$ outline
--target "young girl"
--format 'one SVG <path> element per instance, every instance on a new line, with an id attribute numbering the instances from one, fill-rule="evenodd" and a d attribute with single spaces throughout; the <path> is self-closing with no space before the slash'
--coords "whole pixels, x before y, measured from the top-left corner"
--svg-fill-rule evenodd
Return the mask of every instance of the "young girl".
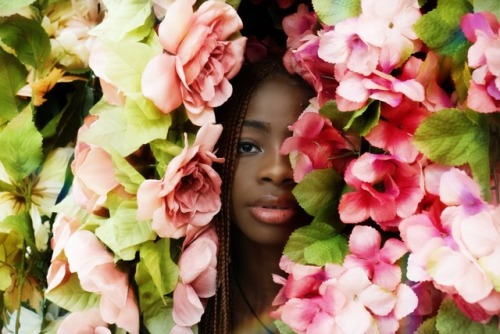
<path id="1" fill-rule="evenodd" d="M 313 95 L 313 91 L 299 78 L 288 74 L 279 59 L 245 66 L 233 82 L 234 91 L 230 100 L 216 113 L 218 121 L 225 126 L 218 147 L 218 155 L 226 158 L 220 172 L 223 182 L 222 197 L 223 205 L 216 222 L 220 242 L 217 295 L 210 300 L 200 327 L 200 333 L 275 333 L 276 329 L 269 314 L 272 308 L 272 302 L 279 289 L 272 279 L 272 274 L 280 274 L 279 261 L 285 244 L 293 230 L 310 222 L 310 218 L 298 206 L 292 194 L 294 184 L 289 158 L 279 153 L 282 142 L 292 134 L 287 127 L 295 122 Z"/>

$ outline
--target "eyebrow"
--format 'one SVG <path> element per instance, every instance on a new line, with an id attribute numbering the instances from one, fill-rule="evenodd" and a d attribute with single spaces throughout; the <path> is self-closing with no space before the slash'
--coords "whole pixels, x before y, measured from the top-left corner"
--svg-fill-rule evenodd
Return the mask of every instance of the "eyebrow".
<path id="1" fill-rule="evenodd" d="M 244 120 L 243 123 L 243 127 L 248 127 L 256 129 L 265 131 L 269 131 L 269 124 L 267 123 L 255 120 Z"/>

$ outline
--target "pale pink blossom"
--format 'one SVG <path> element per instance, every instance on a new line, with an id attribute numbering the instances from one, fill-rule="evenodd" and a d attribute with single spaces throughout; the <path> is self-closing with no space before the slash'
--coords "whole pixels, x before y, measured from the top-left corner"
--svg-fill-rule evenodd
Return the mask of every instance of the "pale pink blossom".
<path id="1" fill-rule="evenodd" d="M 97 213 L 105 208 L 107 196 L 111 191 L 119 186 L 119 182 L 115 179 L 115 169 L 111 157 L 108 153 L 98 146 L 84 142 L 80 138 L 91 128 L 93 123 L 97 120 L 97 116 L 88 116 L 84 121 L 84 123 L 78 132 L 78 138 L 75 150 L 74 159 L 71 165 L 71 169 L 74 176 L 74 180 L 72 186 L 72 194 L 75 202 L 88 212 L 93 213 Z"/>
<path id="2" fill-rule="evenodd" d="M 283 143 L 279 153 L 285 154 L 289 154 L 293 169 L 295 182 L 300 182 L 305 175 L 311 171 L 317 169 L 334 168 L 338 173 L 342 174 L 345 170 L 346 166 L 354 154 L 347 154 L 352 151 L 347 141 L 338 130 L 334 127 L 329 119 L 321 115 L 316 111 L 311 111 L 303 112 L 297 121 L 288 128 L 293 132 L 293 136 L 288 138 Z"/>
<path id="3" fill-rule="evenodd" d="M 349 238 L 349 248 L 350 254 L 345 257 L 344 262 L 344 267 L 348 268 L 359 267 L 364 269 L 369 279 L 374 283 L 389 290 L 394 291 L 400 282 L 402 277 L 401 268 L 395 263 L 408 251 L 403 242 L 394 238 L 387 239 L 381 249 L 381 236 L 379 232 L 372 227 L 359 225 L 354 227 Z"/>
<path id="4" fill-rule="evenodd" d="M 409 165 L 401 161 L 395 156 L 365 153 L 359 158 L 351 162 L 346 171 L 344 178 L 347 184 L 355 189 L 354 191 L 345 193 L 340 199 L 339 210 L 341 220 L 345 223 L 358 223 L 370 218 L 379 224 L 384 229 L 390 228 L 402 218 L 410 217 L 416 210 L 419 203 L 423 197 L 423 191 L 421 187 L 421 172 L 418 164 Z"/>
<path id="5" fill-rule="evenodd" d="M 497 19 L 493 14 L 486 12 L 479 12 L 481 13 L 467 14 L 461 19 L 461 26 L 465 35 L 473 44 L 468 51 L 468 64 L 473 70 L 467 97 L 467 105 L 472 109 L 479 112 L 488 113 L 500 111 L 500 24 Z"/>
<path id="6" fill-rule="evenodd" d="M 180 279 L 173 293 L 173 311 L 172 315 L 175 322 L 178 327 L 185 327 L 189 328 L 199 322 L 204 311 L 204 304 L 207 298 L 212 297 L 216 292 L 217 257 L 218 239 L 214 227 L 212 226 L 187 245 L 182 252 L 178 263 L 179 267 L 179 275 Z M 175 329 L 180 331 L 180 328 Z"/>
<path id="7" fill-rule="evenodd" d="M 60 334 L 72 333 L 77 334 L 112 334 L 111 330 L 108 328 L 108 324 L 103 320 L 101 316 L 98 308 L 92 308 L 82 311 L 72 312 L 65 317 L 58 328 L 57 333 Z"/>
<path id="8" fill-rule="evenodd" d="M 219 210 L 221 205 L 220 194 L 221 181 L 220 177 L 212 167 L 213 162 L 223 162 L 222 158 L 217 158 L 212 151 L 222 130 L 221 125 L 208 124 L 201 127 L 192 146 L 188 146 L 186 134 L 186 145 L 180 154 L 170 161 L 164 175 L 161 180 L 145 180 L 140 186 L 137 193 L 138 209 L 137 217 L 141 220 L 153 219 L 152 228 L 161 237 L 181 238 L 187 234 L 191 234 L 207 225 Z"/>
<path id="9" fill-rule="evenodd" d="M 141 83 L 143 94 L 148 98 L 164 113 L 168 114 L 183 103 L 189 118 L 196 126 L 215 122 L 214 108 L 225 102 L 232 93 L 232 87 L 229 81 L 239 70 L 242 63 L 246 38 L 241 37 L 231 40 L 227 39 L 242 28 L 242 22 L 234 8 L 225 2 L 209 0 L 202 3 L 194 13 L 193 9 L 194 1 L 190 0 L 178 0 L 169 6 L 164 19 L 160 24 L 158 29 L 159 39 L 164 52 L 150 60 L 143 72 Z"/>
<path id="10" fill-rule="evenodd" d="M 417 102 L 404 98 L 398 106 L 394 107 L 384 103 L 381 106 L 381 117 L 376 126 L 372 128 L 370 132 L 365 137 L 373 146 L 381 148 L 402 160 L 408 163 L 413 163 L 418 156 L 419 152 L 412 142 L 412 137 L 420 123 L 430 115 L 429 111 L 423 107 Z"/>
<path id="11" fill-rule="evenodd" d="M 106 323 L 114 324 L 132 333 L 139 333 L 139 310 L 137 305 L 132 287 L 129 285 L 127 273 L 120 270 L 116 267 L 113 255 L 108 252 L 105 247 L 92 232 L 84 230 L 80 230 L 73 233 L 66 243 L 65 250 L 69 265 L 70 271 L 77 274 L 81 287 L 85 290 L 100 295 L 100 300 L 99 311 L 102 318 Z"/>

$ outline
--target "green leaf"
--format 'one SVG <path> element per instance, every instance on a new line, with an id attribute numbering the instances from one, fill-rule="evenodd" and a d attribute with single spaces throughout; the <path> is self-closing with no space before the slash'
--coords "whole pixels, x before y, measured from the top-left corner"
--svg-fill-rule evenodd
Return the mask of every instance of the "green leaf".
<path id="1" fill-rule="evenodd" d="M 439 334 L 439 333 L 436 328 L 436 317 L 432 317 L 424 321 L 418 328 L 416 334 Z"/>
<path id="2" fill-rule="evenodd" d="M 156 233 L 152 230 L 150 221 L 138 221 L 136 217 L 137 213 L 137 201 L 123 201 L 114 213 L 112 217 L 95 230 L 95 235 L 101 240 L 115 253 L 115 257 L 125 260 L 133 260 L 137 251 L 138 251 L 142 244 L 156 238 Z"/>
<path id="3" fill-rule="evenodd" d="M 460 23 L 462 16 L 472 10 L 467 0 L 439 0 L 436 8 L 421 17 L 414 26 L 415 31 L 425 44 L 439 54 L 452 57 L 455 63 L 462 63 L 466 60 L 469 43 L 461 30 Z"/>
<path id="4" fill-rule="evenodd" d="M 316 242 L 330 239 L 336 236 L 337 234 L 334 228 L 328 224 L 324 223 L 312 223 L 312 224 L 299 228 L 292 233 L 284 249 L 284 254 L 293 261 L 298 263 L 307 264 L 308 262 L 305 253 L 307 248 Z M 310 252 L 309 256 L 314 257 L 315 247 L 322 247 L 320 246 L 314 246 L 307 252 Z"/>
<path id="5" fill-rule="evenodd" d="M 110 152 L 113 164 L 115 167 L 115 177 L 118 182 L 123 185 L 126 191 L 131 194 L 136 194 L 139 187 L 141 183 L 145 180 L 143 176 L 124 158 L 115 152 Z"/>
<path id="6" fill-rule="evenodd" d="M 320 109 L 320 113 L 330 119 L 335 128 L 340 129 L 363 136 L 369 133 L 372 128 L 377 125 L 380 117 L 380 101 L 372 101 L 370 103 L 356 111 L 348 112 L 338 110 L 335 101 L 329 101 Z"/>
<path id="7" fill-rule="evenodd" d="M 7 53 L 2 49 L 0 47 L 0 126 L 2 122 L 2 120 L 9 121 L 15 117 L 19 112 L 19 108 L 21 99 L 15 94 L 26 84 L 27 72 L 26 68 L 19 62 L 17 58 Z"/>
<path id="8" fill-rule="evenodd" d="M 348 242 L 346 237 L 342 235 L 337 235 L 333 237 L 328 239 L 315 241 L 304 249 L 304 258 L 307 263 L 313 265 L 322 266 L 328 263 L 342 264 L 345 257 L 348 253 Z"/>
<path id="9" fill-rule="evenodd" d="M 483 191 L 483 196 L 489 196 L 489 131 L 484 115 L 477 114 L 477 123 L 473 122 L 465 113 L 457 109 L 445 109 L 433 114 L 420 124 L 415 133 L 413 140 L 417 148 L 433 161 L 442 164 L 452 166 L 459 166 L 468 162 L 472 170 L 475 181 L 480 185 Z"/>
<path id="10" fill-rule="evenodd" d="M 1 223 L 0 226 L 0 245 L 3 245 L 0 248 L 0 291 L 4 291 L 10 287 L 12 283 L 12 276 L 13 266 L 19 257 L 19 254 L 23 248 L 23 239 L 19 234 L 15 233 L 11 233 L 11 230 L 7 228 L 3 228 Z"/>
<path id="11" fill-rule="evenodd" d="M 484 325 L 478 322 L 473 321 L 459 310 L 455 304 L 451 299 L 447 299 L 442 302 L 437 316 L 436 327 L 440 334 L 467 334 L 471 333 L 478 334 L 498 334 L 498 320 L 497 318 Z"/>
<path id="12" fill-rule="evenodd" d="M 313 0 L 312 2 L 315 13 L 318 15 L 319 20 L 328 25 L 334 25 L 343 20 L 350 18 L 359 16 L 361 13 L 361 0 Z"/>
<path id="13" fill-rule="evenodd" d="M 152 10 L 152 0 L 129 0 L 125 1 L 117 0 L 105 0 L 104 3 L 106 7 L 106 18 L 96 27 L 92 29 L 91 33 L 107 40 L 120 41 L 127 39 L 135 41 L 139 41 L 148 36 L 155 23 L 155 19 Z"/>
<path id="14" fill-rule="evenodd" d="M 100 296 L 96 294 L 83 290 L 80 284 L 77 274 L 76 273 L 70 275 L 69 279 L 64 283 L 45 293 L 45 297 L 59 306 L 71 312 L 76 312 L 99 306 Z"/>
<path id="15" fill-rule="evenodd" d="M 469 0 L 473 6 L 474 12 L 476 13 L 484 11 L 487 11 L 496 15 L 497 18 L 500 22 L 500 7 L 498 1 L 499 0 Z"/>
<path id="16" fill-rule="evenodd" d="M 296 197 L 299 204 L 307 213 L 315 217 L 315 220 L 330 222 L 335 219 L 337 212 L 338 202 L 341 195 L 343 180 L 341 176 L 332 169 L 322 169 L 320 170 L 314 170 L 306 175 L 296 186 L 293 191 L 294 196 Z"/>
<path id="17" fill-rule="evenodd" d="M 17 56 L 23 64 L 30 65 L 36 68 L 41 65 L 43 66 L 50 54 L 51 48 L 49 37 L 39 22 L 28 19 L 20 15 L 15 15 L 6 19 L 0 26 L 0 40 L 6 45 L 15 50 Z"/>
<path id="18" fill-rule="evenodd" d="M 31 5 L 32 3 L 36 1 L 37 0 L 15 0 L 17 1 L 9 0 L 0 0 L 0 17 L 9 16 L 15 13 L 20 9 L 27 6 Z"/>
<path id="19" fill-rule="evenodd" d="M 137 270 L 140 275 L 149 275 L 155 286 L 155 293 L 159 296 L 163 296 L 173 291 L 178 281 L 178 267 L 171 258 L 170 249 L 170 239 L 166 238 L 162 238 L 155 242 L 147 242 L 142 245 L 140 251 L 140 261 L 137 266 Z"/>
<path id="20" fill-rule="evenodd" d="M 19 214 L 7 216 L 0 224 L 2 229 L 7 229 L 19 235 L 26 243 L 32 250 L 33 252 L 37 252 L 37 250 L 34 237 L 34 233 L 32 225 L 31 218 L 28 212 L 23 212 Z"/>
<path id="21" fill-rule="evenodd" d="M 42 136 L 37 129 L 33 121 L 31 110 L 28 108 L 7 124 L 0 134 L 0 160 L 11 178 L 18 181 L 31 174 L 41 165 L 43 157 L 42 148 Z"/>
<path id="22" fill-rule="evenodd" d="M 294 334 L 295 332 L 286 324 L 281 320 L 276 320 L 274 323 L 276 326 L 280 334 Z"/>
<path id="23" fill-rule="evenodd" d="M 164 175 L 166 167 L 171 160 L 176 156 L 181 153 L 183 148 L 170 141 L 162 139 L 151 141 L 150 146 L 155 157 L 157 161 L 157 165 L 156 167 L 158 175 Z"/>
<path id="24" fill-rule="evenodd" d="M 92 110 L 93 113 L 99 114 L 99 118 L 87 132 L 82 137 L 83 141 L 101 146 L 105 150 L 109 152 L 117 151 L 121 156 L 126 156 L 134 152 L 141 146 L 153 140 L 166 137 L 171 121 L 170 115 L 163 115 L 157 119 L 152 119 L 148 118 L 137 103 L 128 98 L 125 107 L 112 106 L 106 103 L 98 103 Z"/>

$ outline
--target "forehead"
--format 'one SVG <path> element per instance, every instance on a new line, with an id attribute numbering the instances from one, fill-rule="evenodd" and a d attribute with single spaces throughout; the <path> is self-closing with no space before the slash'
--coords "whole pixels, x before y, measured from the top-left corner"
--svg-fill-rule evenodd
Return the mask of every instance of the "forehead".
<path id="1" fill-rule="evenodd" d="M 288 78 L 282 77 L 276 77 L 265 81 L 258 86 L 250 98 L 248 107 L 245 119 L 250 120 L 257 120 L 265 122 L 274 122 L 285 123 L 285 125 L 289 125 L 295 121 L 303 110 L 307 107 L 309 98 L 312 96 L 311 91 L 305 87 Z"/>

